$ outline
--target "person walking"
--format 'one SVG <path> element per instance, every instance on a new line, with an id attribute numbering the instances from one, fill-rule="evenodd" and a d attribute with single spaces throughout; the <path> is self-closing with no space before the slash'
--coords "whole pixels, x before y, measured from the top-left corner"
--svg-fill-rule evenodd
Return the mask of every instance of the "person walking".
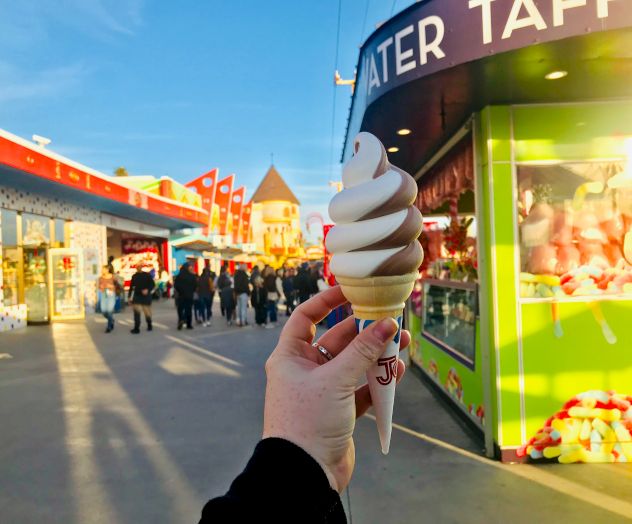
<path id="1" fill-rule="evenodd" d="M 116 292 L 117 284 L 115 279 L 110 270 L 110 265 L 103 265 L 102 272 L 98 282 L 98 287 L 100 294 L 100 299 L 99 303 L 101 312 L 107 321 L 107 326 L 105 332 L 108 333 L 112 331 L 114 327 L 114 316 L 113 316 L 116 303 Z"/>
<path id="2" fill-rule="evenodd" d="M 178 274 L 174 280 L 174 287 L 177 294 L 178 320 L 178 330 L 181 330 L 184 324 L 186 324 L 187 329 L 193 329 L 192 320 L 192 311 L 194 296 L 197 286 L 197 277 L 194 272 L 194 268 L 190 264 L 186 263 L 182 265 Z"/>
<path id="3" fill-rule="evenodd" d="M 227 321 L 227 326 L 232 326 L 235 313 L 236 302 L 234 290 L 231 284 L 221 289 L 220 293 L 220 305 L 223 311 Z"/>
<path id="4" fill-rule="evenodd" d="M 286 316 L 290 316 L 295 307 L 295 293 L 293 279 L 294 281 L 294 272 L 293 268 L 288 268 L 285 272 L 282 282 L 283 293 L 285 298 L 286 306 Z"/>
<path id="5" fill-rule="evenodd" d="M 250 277 L 250 283 L 253 288 L 254 288 L 256 279 L 261 276 L 261 273 L 258 265 L 257 266 L 256 263 L 252 269 Z"/>
<path id="6" fill-rule="evenodd" d="M 208 327 L 211 325 L 212 311 L 212 303 L 214 292 L 214 279 L 209 268 L 205 266 L 198 280 L 197 293 L 202 305 L 201 311 L 202 317 L 202 322 L 204 326 Z"/>
<path id="7" fill-rule="evenodd" d="M 308 271 L 308 263 L 304 262 L 299 268 L 297 274 L 294 279 L 294 288 L 298 298 L 300 304 L 304 303 L 310 298 L 311 292 L 311 286 L 310 279 Z"/>
<path id="8" fill-rule="evenodd" d="M 220 269 L 220 274 L 217 278 L 216 286 L 215 286 L 219 293 L 221 299 L 221 291 L 226 287 L 232 287 L 232 280 L 230 276 L 227 271 L 227 266 L 223 265 Z M 220 305 L 221 315 L 225 317 L 225 309 L 220 298 Z"/>
<path id="9" fill-rule="evenodd" d="M 134 328 L 130 332 L 136 334 L 140 334 L 141 312 L 144 314 L 147 325 L 147 330 L 152 332 L 152 311 L 151 307 L 152 299 L 152 293 L 155 285 L 152 276 L 147 272 L 143 271 L 143 264 L 137 264 L 137 271 L 132 277 L 128 295 L 128 299 L 133 307 Z"/>
<path id="10" fill-rule="evenodd" d="M 277 319 L 277 307 L 278 301 L 283 293 L 281 279 L 276 275 L 275 270 L 268 266 L 264 271 L 264 286 L 267 292 L 267 299 L 266 306 L 270 323 L 265 326 L 268 328 L 276 327 Z"/>
<path id="11" fill-rule="evenodd" d="M 267 292 L 263 284 L 265 283 L 260 276 L 255 278 L 254 285 L 251 296 L 251 303 L 255 311 L 255 321 L 258 326 L 265 327 L 266 323 L 267 312 L 266 308 L 267 304 Z"/>
<path id="12" fill-rule="evenodd" d="M 234 289 L 237 305 L 237 326 L 244 326 L 248 324 L 247 319 L 247 314 L 248 300 L 250 293 L 249 278 L 246 272 L 246 265 L 242 263 L 234 274 Z"/>

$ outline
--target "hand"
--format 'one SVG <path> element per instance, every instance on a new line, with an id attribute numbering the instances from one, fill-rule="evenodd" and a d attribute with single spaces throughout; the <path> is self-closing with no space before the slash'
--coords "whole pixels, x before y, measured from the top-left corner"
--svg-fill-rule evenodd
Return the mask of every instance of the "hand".
<path id="1" fill-rule="evenodd" d="M 141 293 L 143 296 L 147 296 L 149 294 L 149 290 L 145 289 L 143 289 L 142 288 Z"/>
<path id="2" fill-rule="evenodd" d="M 265 402 L 263 438 L 274 437 L 283 438 L 301 447 L 315 459 L 323 468 L 333 489 L 342 492 L 351 479 L 355 461 L 355 451 L 352 437 L 356 418 L 364 414 L 372 404 L 368 384 L 356 389 L 358 383 L 370 366 L 376 362 L 396 333 L 397 325 L 393 319 L 384 319 L 371 325 L 360 334 L 356 334 L 355 320 L 351 316 L 332 328 L 317 341 L 335 357 L 329 362 L 311 345 L 316 332 L 316 325 L 333 309 L 347 301 L 338 285 L 321 293 L 297 307 L 284 327 L 277 346 L 266 363 L 267 383 Z M 410 334 L 402 329 L 400 349 L 404 349 L 410 342 Z M 398 360 L 397 379 L 398 383 L 405 371 L 404 361 Z"/>

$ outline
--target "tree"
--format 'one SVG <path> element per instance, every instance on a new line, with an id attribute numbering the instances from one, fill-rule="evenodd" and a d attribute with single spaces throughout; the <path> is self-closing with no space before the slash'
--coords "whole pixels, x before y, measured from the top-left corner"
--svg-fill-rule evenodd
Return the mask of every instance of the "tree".
<path id="1" fill-rule="evenodd" d="M 114 170 L 114 175 L 118 177 L 122 177 L 129 176 L 129 174 L 126 168 L 121 166 Z"/>

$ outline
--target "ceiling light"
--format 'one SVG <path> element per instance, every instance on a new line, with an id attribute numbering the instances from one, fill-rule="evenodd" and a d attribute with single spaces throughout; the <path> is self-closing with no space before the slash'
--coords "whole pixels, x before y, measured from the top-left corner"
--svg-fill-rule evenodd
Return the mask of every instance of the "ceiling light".
<path id="1" fill-rule="evenodd" d="M 401 128 L 403 129 L 399 129 L 397 132 L 398 135 L 405 136 L 411 134 L 411 130 L 406 128 Z"/>
<path id="2" fill-rule="evenodd" d="M 555 80 L 563 78 L 567 76 L 569 72 L 565 71 L 560 71 L 553 71 L 549 73 L 545 76 L 545 79 L 550 80 Z"/>
<path id="3" fill-rule="evenodd" d="M 395 153 L 399 151 L 399 148 L 397 147 L 390 147 L 386 150 L 390 153 Z"/>

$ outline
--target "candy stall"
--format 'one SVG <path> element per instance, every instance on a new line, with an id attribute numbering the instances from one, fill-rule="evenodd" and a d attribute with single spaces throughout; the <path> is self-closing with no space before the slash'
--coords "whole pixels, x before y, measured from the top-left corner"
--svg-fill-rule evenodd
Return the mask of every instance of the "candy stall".
<path id="1" fill-rule="evenodd" d="M 426 256 L 407 309 L 406 322 L 412 334 L 409 359 L 424 383 L 447 401 L 451 411 L 461 416 L 482 438 L 487 455 L 506 461 L 574 463 L 632 461 L 632 119 L 632 2 L 547 2 L 429 0 L 414 3 L 379 26 L 361 46 L 341 162 L 346 162 L 354 153 L 353 138 L 361 131 L 371 132 L 384 143 L 390 163 L 412 174 L 419 187 L 417 205 L 425 218 L 421 240 Z"/>

